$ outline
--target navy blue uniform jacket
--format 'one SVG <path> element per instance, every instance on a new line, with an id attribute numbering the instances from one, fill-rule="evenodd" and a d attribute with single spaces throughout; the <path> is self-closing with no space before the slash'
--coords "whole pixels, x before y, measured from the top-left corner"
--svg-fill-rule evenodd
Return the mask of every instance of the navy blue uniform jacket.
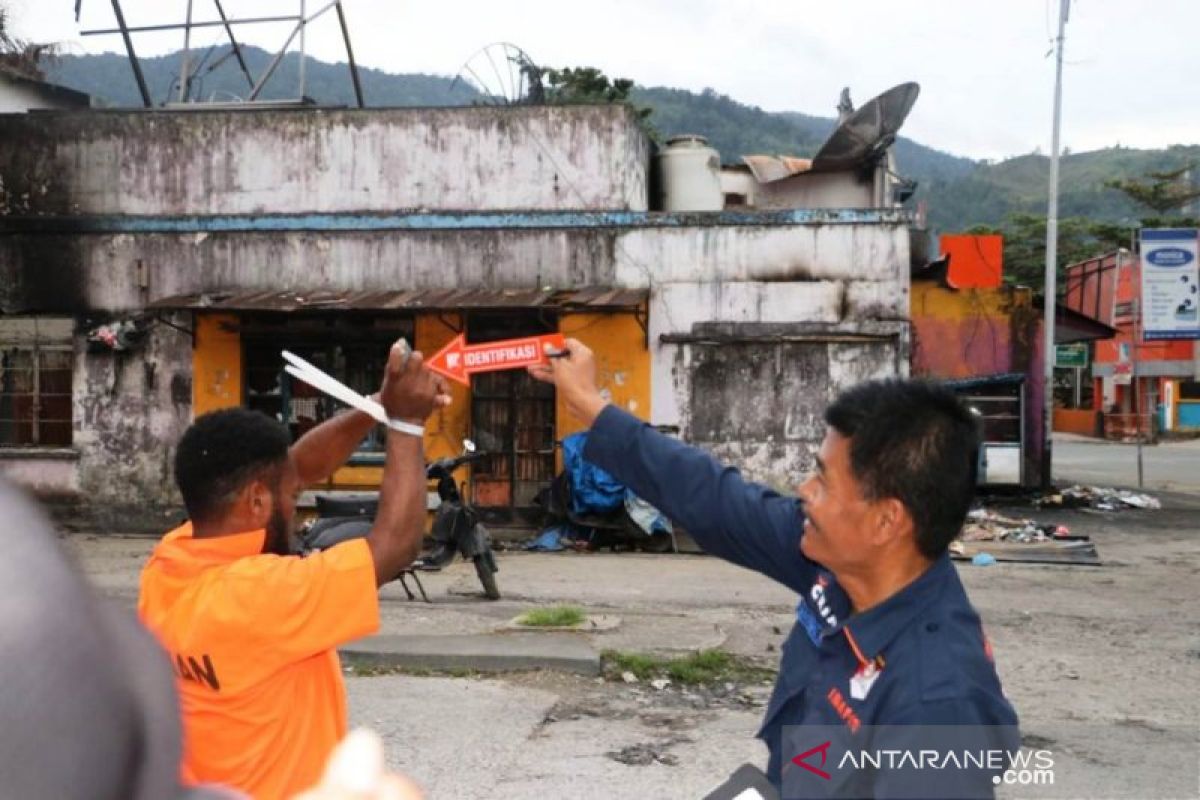
<path id="1" fill-rule="evenodd" d="M 746 481 L 736 469 L 723 466 L 705 452 L 660 433 L 610 404 L 593 423 L 584 454 L 587 460 L 604 469 L 686 529 L 706 552 L 770 577 L 800 594 L 796 621 L 783 646 L 779 675 L 758 736 L 769 748 L 768 778 L 779 787 L 782 767 L 799 753 L 784 752 L 783 727 L 797 725 L 843 726 L 851 732 L 865 725 L 952 725 L 1017 726 L 1016 714 L 1003 694 L 979 616 L 971 606 L 950 557 L 943 555 L 919 578 L 886 601 L 862 613 L 852 613 L 847 596 L 831 574 L 800 554 L 804 510 L 799 500 Z"/>

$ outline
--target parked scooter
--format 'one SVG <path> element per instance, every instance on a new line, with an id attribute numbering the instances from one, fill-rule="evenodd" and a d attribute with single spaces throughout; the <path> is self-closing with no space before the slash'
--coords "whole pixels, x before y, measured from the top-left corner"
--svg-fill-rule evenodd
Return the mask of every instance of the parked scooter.
<path id="1" fill-rule="evenodd" d="M 452 561 L 456 552 L 473 562 L 486 597 L 491 600 L 499 599 L 500 595 L 495 577 L 498 568 L 490 543 L 490 537 L 477 512 L 463 498 L 453 473 L 458 467 L 488 455 L 476 451 L 473 443 L 465 439 L 463 453 L 458 456 L 440 459 L 426 466 L 426 480 L 436 480 L 440 503 L 436 512 L 431 533 L 434 543 L 433 551 L 396 576 L 410 600 L 416 598 L 406 580 L 412 578 L 423 599 L 430 602 L 415 570 L 436 571 Z M 304 553 L 326 549 L 347 540 L 366 536 L 371 528 L 378 509 L 378 494 L 364 494 L 350 497 L 317 496 L 317 518 L 301 533 L 301 549 Z"/>

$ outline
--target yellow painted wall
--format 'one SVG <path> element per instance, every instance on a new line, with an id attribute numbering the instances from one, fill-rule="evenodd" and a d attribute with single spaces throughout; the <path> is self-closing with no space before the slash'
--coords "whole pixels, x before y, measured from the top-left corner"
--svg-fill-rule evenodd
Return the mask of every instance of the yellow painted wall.
<path id="1" fill-rule="evenodd" d="M 426 457 L 430 460 L 461 454 L 462 440 L 468 436 L 470 423 L 470 393 L 469 388 L 455 381 L 447 381 L 452 399 L 451 406 L 436 411 L 426 424 L 425 449 Z M 460 333 L 463 321 L 460 315 L 452 313 L 418 315 L 415 320 L 415 347 L 428 359 Z"/>
<path id="2" fill-rule="evenodd" d="M 644 331 L 632 313 L 566 314 L 560 320 L 560 331 L 566 336 L 575 338 L 593 350 L 596 359 L 598 388 L 607 394 L 614 404 L 644 420 L 650 420 L 651 376 L 651 364 Z M 556 438 L 560 439 L 583 429 L 583 425 L 568 413 L 560 398 L 556 407 Z M 562 469 L 561 450 L 557 455 L 556 469 Z"/>
<path id="3" fill-rule="evenodd" d="M 237 327 L 237 316 L 223 314 L 203 314 L 197 313 L 194 320 L 195 340 L 193 352 L 193 415 L 197 417 L 208 412 L 241 405 L 243 400 L 243 373 L 241 339 Z"/>

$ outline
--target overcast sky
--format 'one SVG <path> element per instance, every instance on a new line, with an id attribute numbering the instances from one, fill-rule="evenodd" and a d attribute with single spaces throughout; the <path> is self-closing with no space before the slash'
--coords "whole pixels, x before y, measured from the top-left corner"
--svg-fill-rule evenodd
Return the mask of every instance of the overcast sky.
<path id="1" fill-rule="evenodd" d="M 492 41 L 516 42 L 543 66 L 589 65 L 642 84 L 701 90 L 707 87 L 770 111 L 792 110 L 832 117 L 840 88 L 849 85 L 856 104 L 902 81 L 917 80 L 923 90 L 903 133 L 923 143 L 972 158 L 1001 158 L 1050 147 L 1054 59 L 1049 56 L 1059 0 L 559 0 L 343 0 L 358 62 L 390 72 L 421 72 L 454 75 L 473 52 Z M 1200 143 L 1200 3 L 1195 0 L 1074 0 L 1065 47 L 1063 144 L 1078 152 L 1119 144 L 1144 148 Z M 123 51 L 120 36 L 79 36 L 80 30 L 116 27 L 110 0 L 83 0 L 81 23 L 74 22 L 72 0 L 3 0 L 12 10 L 15 32 L 30 40 L 69 42 L 68 53 Z M 122 0 L 127 22 L 130 26 L 183 21 L 188 0 Z M 335 13 L 331 12 L 311 24 L 307 52 L 326 61 L 346 60 Z M 227 14 L 244 17 L 296 13 L 300 0 L 223 0 Z M 240 27 L 239 39 L 275 51 L 289 31 L 276 23 Z M 182 47 L 183 32 L 135 37 L 138 55 L 154 55 Z M 194 0 L 194 20 L 217 19 L 213 0 Z M 220 37 L 219 28 L 193 33 L 193 45 L 206 47 Z M 307 0 L 310 14 L 327 0 Z"/>

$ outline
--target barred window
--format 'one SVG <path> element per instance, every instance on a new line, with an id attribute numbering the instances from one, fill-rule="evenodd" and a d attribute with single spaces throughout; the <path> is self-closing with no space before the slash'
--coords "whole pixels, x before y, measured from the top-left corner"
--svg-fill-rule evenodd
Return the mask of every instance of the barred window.
<path id="1" fill-rule="evenodd" d="M 0 447 L 70 447 L 72 443 L 72 382 L 74 358 L 72 343 L 73 320 L 61 318 L 16 317 L 0 319 Z"/>

